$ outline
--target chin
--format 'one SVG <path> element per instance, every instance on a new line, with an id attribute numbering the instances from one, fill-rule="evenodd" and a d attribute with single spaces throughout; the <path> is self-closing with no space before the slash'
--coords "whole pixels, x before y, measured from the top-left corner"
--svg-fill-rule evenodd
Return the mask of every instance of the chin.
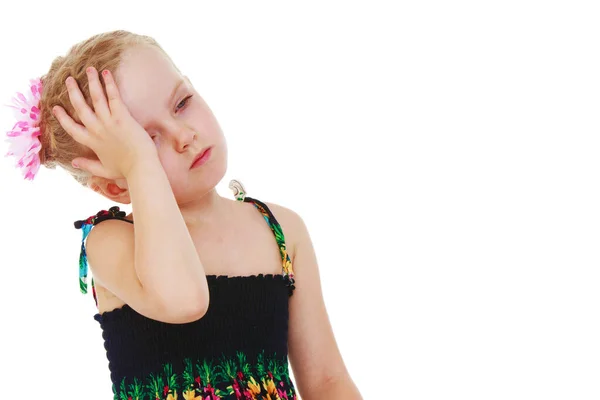
<path id="1" fill-rule="evenodd" d="M 225 159 L 219 159 L 217 163 L 216 161 L 212 165 L 208 166 L 206 173 L 201 177 L 202 187 L 209 191 L 215 187 L 221 182 L 225 175 L 227 171 L 227 163 Z"/>
<path id="2" fill-rule="evenodd" d="M 198 196 L 202 196 L 214 189 L 223 179 L 227 171 L 227 159 L 222 155 L 219 157 L 215 158 L 205 165 L 200 167 L 202 170 L 193 171 L 193 173 L 189 176 L 187 181 L 172 185 L 175 196 L 178 202 L 186 202 L 198 198 Z"/>

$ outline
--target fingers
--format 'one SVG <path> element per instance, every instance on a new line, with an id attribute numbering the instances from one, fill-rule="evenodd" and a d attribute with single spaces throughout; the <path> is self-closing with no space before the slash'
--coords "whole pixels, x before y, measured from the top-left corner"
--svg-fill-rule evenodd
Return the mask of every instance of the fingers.
<path id="1" fill-rule="evenodd" d="M 110 116 L 110 111 L 108 107 L 107 101 L 96 69 L 92 67 L 88 67 L 86 71 L 89 83 L 89 88 L 94 110 L 96 114 L 100 119 L 104 119 Z"/>
<path id="2" fill-rule="evenodd" d="M 109 105 L 111 112 L 115 112 L 117 107 L 119 107 L 121 103 L 121 99 L 119 91 L 115 80 L 111 72 L 107 70 L 103 70 L 102 74 L 105 84 L 108 100 Z"/>
<path id="3" fill-rule="evenodd" d="M 70 101 L 83 124 L 87 127 L 94 127 L 97 123 L 97 119 L 93 110 L 89 107 L 84 98 L 75 79 L 69 76 L 66 80 L 66 84 L 69 96 Z"/>
<path id="4" fill-rule="evenodd" d="M 66 112 L 63 108 L 59 106 L 55 106 L 52 110 L 56 118 L 65 131 L 70 135 L 78 142 L 88 147 L 90 138 L 87 129 L 83 126 L 75 122 Z"/>

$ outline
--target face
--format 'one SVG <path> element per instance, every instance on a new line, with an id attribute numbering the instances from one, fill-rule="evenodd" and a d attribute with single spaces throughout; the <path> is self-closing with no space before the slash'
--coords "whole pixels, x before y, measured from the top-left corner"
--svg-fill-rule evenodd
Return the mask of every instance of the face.
<path id="1" fill-rule="evenodd" d="M 159 157 L 170 183 L 176 199 L 180 205 L 198 198 L 211 191 L 224 176 L 227 162 L 227 148 L 223 133 L 213 113 L 186 77 L 182 76 L 165 54 L 154 46 L 141 46 L 127 50 L 116 74 L 117 83 L 123 100 L 133 117 L 148 133 L 156 145 Z M 209 149 L 202 164 L 191 168 L 194 158 Z"/>

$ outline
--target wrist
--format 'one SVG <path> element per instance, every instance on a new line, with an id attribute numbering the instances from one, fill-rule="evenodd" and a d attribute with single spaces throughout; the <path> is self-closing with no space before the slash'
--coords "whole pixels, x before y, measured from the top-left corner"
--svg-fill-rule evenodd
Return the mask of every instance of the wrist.
<path id="1" fill-rule="evenodd" d="M 147 152 L 141 155 L 135 160 L 133 160 L 128 169 L 123 174 L 126 180 L 134 179 L 141 174 L 146 175 L 149 173 L 155 172 L 158 168 L 162 170 L 162 166 L 159 159 L 158 155 L 155 150 L 154 152 Z"/>

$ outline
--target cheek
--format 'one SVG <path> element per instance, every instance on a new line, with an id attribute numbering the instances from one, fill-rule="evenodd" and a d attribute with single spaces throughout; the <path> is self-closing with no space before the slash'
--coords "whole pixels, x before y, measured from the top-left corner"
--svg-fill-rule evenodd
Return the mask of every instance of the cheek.
<path id="1" fill-rule="evenodd" d="M 176 175 L 177 164 L 176 162 L 177 160 L 173 153 L 167 150 L 169 149 L 161 149 L 159 145 L 158 154 L 160 162 L 170 180 Z"/>
<path id="2" fill-rule="evenodd" d="M 221 129 L 214 115 L 208 106 L 202 101 L 197 101 L 191 111 L 190 115 L 193 120 L 192 126 L 197 127 L 202 135 L 207 139 L 214 139 L 222 135 Z"/>

